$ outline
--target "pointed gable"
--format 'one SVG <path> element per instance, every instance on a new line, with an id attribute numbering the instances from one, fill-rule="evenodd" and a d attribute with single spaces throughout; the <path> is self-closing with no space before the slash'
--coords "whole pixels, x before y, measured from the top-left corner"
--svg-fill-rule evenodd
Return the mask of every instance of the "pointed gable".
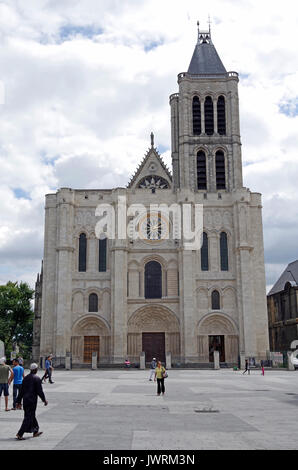
<path id="1" fill-rule="evenodd" d="M 149 148 L 143 160 L 132 177 L 127 187 L 127 188 L 132 189 L 170 189 L 172 186 L 172 176 L 157 150 L 157 149 L 153 147 Z"/>

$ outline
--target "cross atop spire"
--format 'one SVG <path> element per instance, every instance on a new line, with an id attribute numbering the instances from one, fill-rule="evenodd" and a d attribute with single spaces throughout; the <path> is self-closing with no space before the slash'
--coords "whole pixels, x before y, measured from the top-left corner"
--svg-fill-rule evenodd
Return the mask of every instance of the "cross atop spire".
<path id="1" fill-rule="evenodd" d="M 151 148 L 155 147 L 154 146 L 154 134 L 152 131 L 150 136 L 151 138 Z"/>
<path id="2" fill-rule="evenodd" d="M 209 44 L 210 42 L 212 45 L 211 36 L 211 25 L 210 14 L 208 17 L 209 30 L 200 30 L 200 23 L 201 22 L 197 21 L 198 31 L 198 44 L 207 43 Z"/>

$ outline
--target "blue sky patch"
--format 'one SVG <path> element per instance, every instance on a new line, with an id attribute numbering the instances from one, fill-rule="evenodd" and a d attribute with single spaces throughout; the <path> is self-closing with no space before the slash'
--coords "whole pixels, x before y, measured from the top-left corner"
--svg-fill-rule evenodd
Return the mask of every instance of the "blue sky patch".
<path id="1" fill-rule="evenodd" d="M 298 115 L 298 97 L 296 97 L 292 100 L 283 101 L 283 102 L 279 104 L 279 111 L 280 113 L 290 117 L 294 117 Z"/>
<path id="2" fill-rule="evenodd" d="M 68 24 L 60 28 L 59 34 L 62 41 L 68 40 L 70 38 L 77 35 L 81 35 L 88 38 L 92 38 L 93 36 L 98 35 L 103 33 L 103 29 L 101 28 L 89 25 L 87 26 L 80 26 Z"/>
<path id="3" fill-rule="evenodd" d="M 153 41 L 147 42 L 144 46 L 145 53 L 146 52 L 148 52 L 162 45 L 163 45 L 164 41 L 161 39 L 157 41 Z"/>
<path id="4" fill-rule="evenodd" d="M 17 199 L 24 199 L 31 200 L 30 194 L 22 189 L 20 188 L 13 188 L 13 190 L 14 194 Z"/>

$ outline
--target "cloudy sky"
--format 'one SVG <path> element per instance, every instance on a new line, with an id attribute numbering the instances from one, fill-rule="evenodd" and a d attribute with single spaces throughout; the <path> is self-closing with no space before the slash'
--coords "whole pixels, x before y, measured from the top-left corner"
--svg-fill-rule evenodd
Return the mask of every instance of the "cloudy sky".
<path id="1" fill-rule="evenodd" d="M 25 280 L 33 286 L 41 262 L 43 249 L 44 195 L 61 187 L 86 188 L 108 188 L 125 185 L 149 146 L 151 130 L 155 132 L 156 146 L 170 167 L 170 110 L 168 100 L 170 94 L 177 91 L 177 74 L 187 70 L 196 41 L 198 18 L 205 28 L 210 14 L 213 42 L 227 70 L 236 70 L 240 75 L 239 89 L 245 187 L 263 194 L 263 212 L 266 272 L 268 288 L 274 283 L 288 263 L 298 258 L 298 52 L 298 14 L 293 0 L 161 0 L 1 0 L 0 6 L 0 284 L 12 280 Z"/>

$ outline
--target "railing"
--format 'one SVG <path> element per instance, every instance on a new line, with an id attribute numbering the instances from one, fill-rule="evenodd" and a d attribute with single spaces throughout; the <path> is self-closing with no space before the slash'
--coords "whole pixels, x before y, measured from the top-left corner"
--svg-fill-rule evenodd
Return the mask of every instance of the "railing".
<path id="1" fill-rule="evenodd" d="M 238 73 L 234 71 L 231 71 L 226 73 L 212 74 L 204 74 L 206 73 L 198 74 L 191 74 L 187 72 L 183 72 L 178 74 L 178 80 L 182 79 L 183 78 L 217 78 L 221 77 L 228 78 L 238 78 Z"/>

